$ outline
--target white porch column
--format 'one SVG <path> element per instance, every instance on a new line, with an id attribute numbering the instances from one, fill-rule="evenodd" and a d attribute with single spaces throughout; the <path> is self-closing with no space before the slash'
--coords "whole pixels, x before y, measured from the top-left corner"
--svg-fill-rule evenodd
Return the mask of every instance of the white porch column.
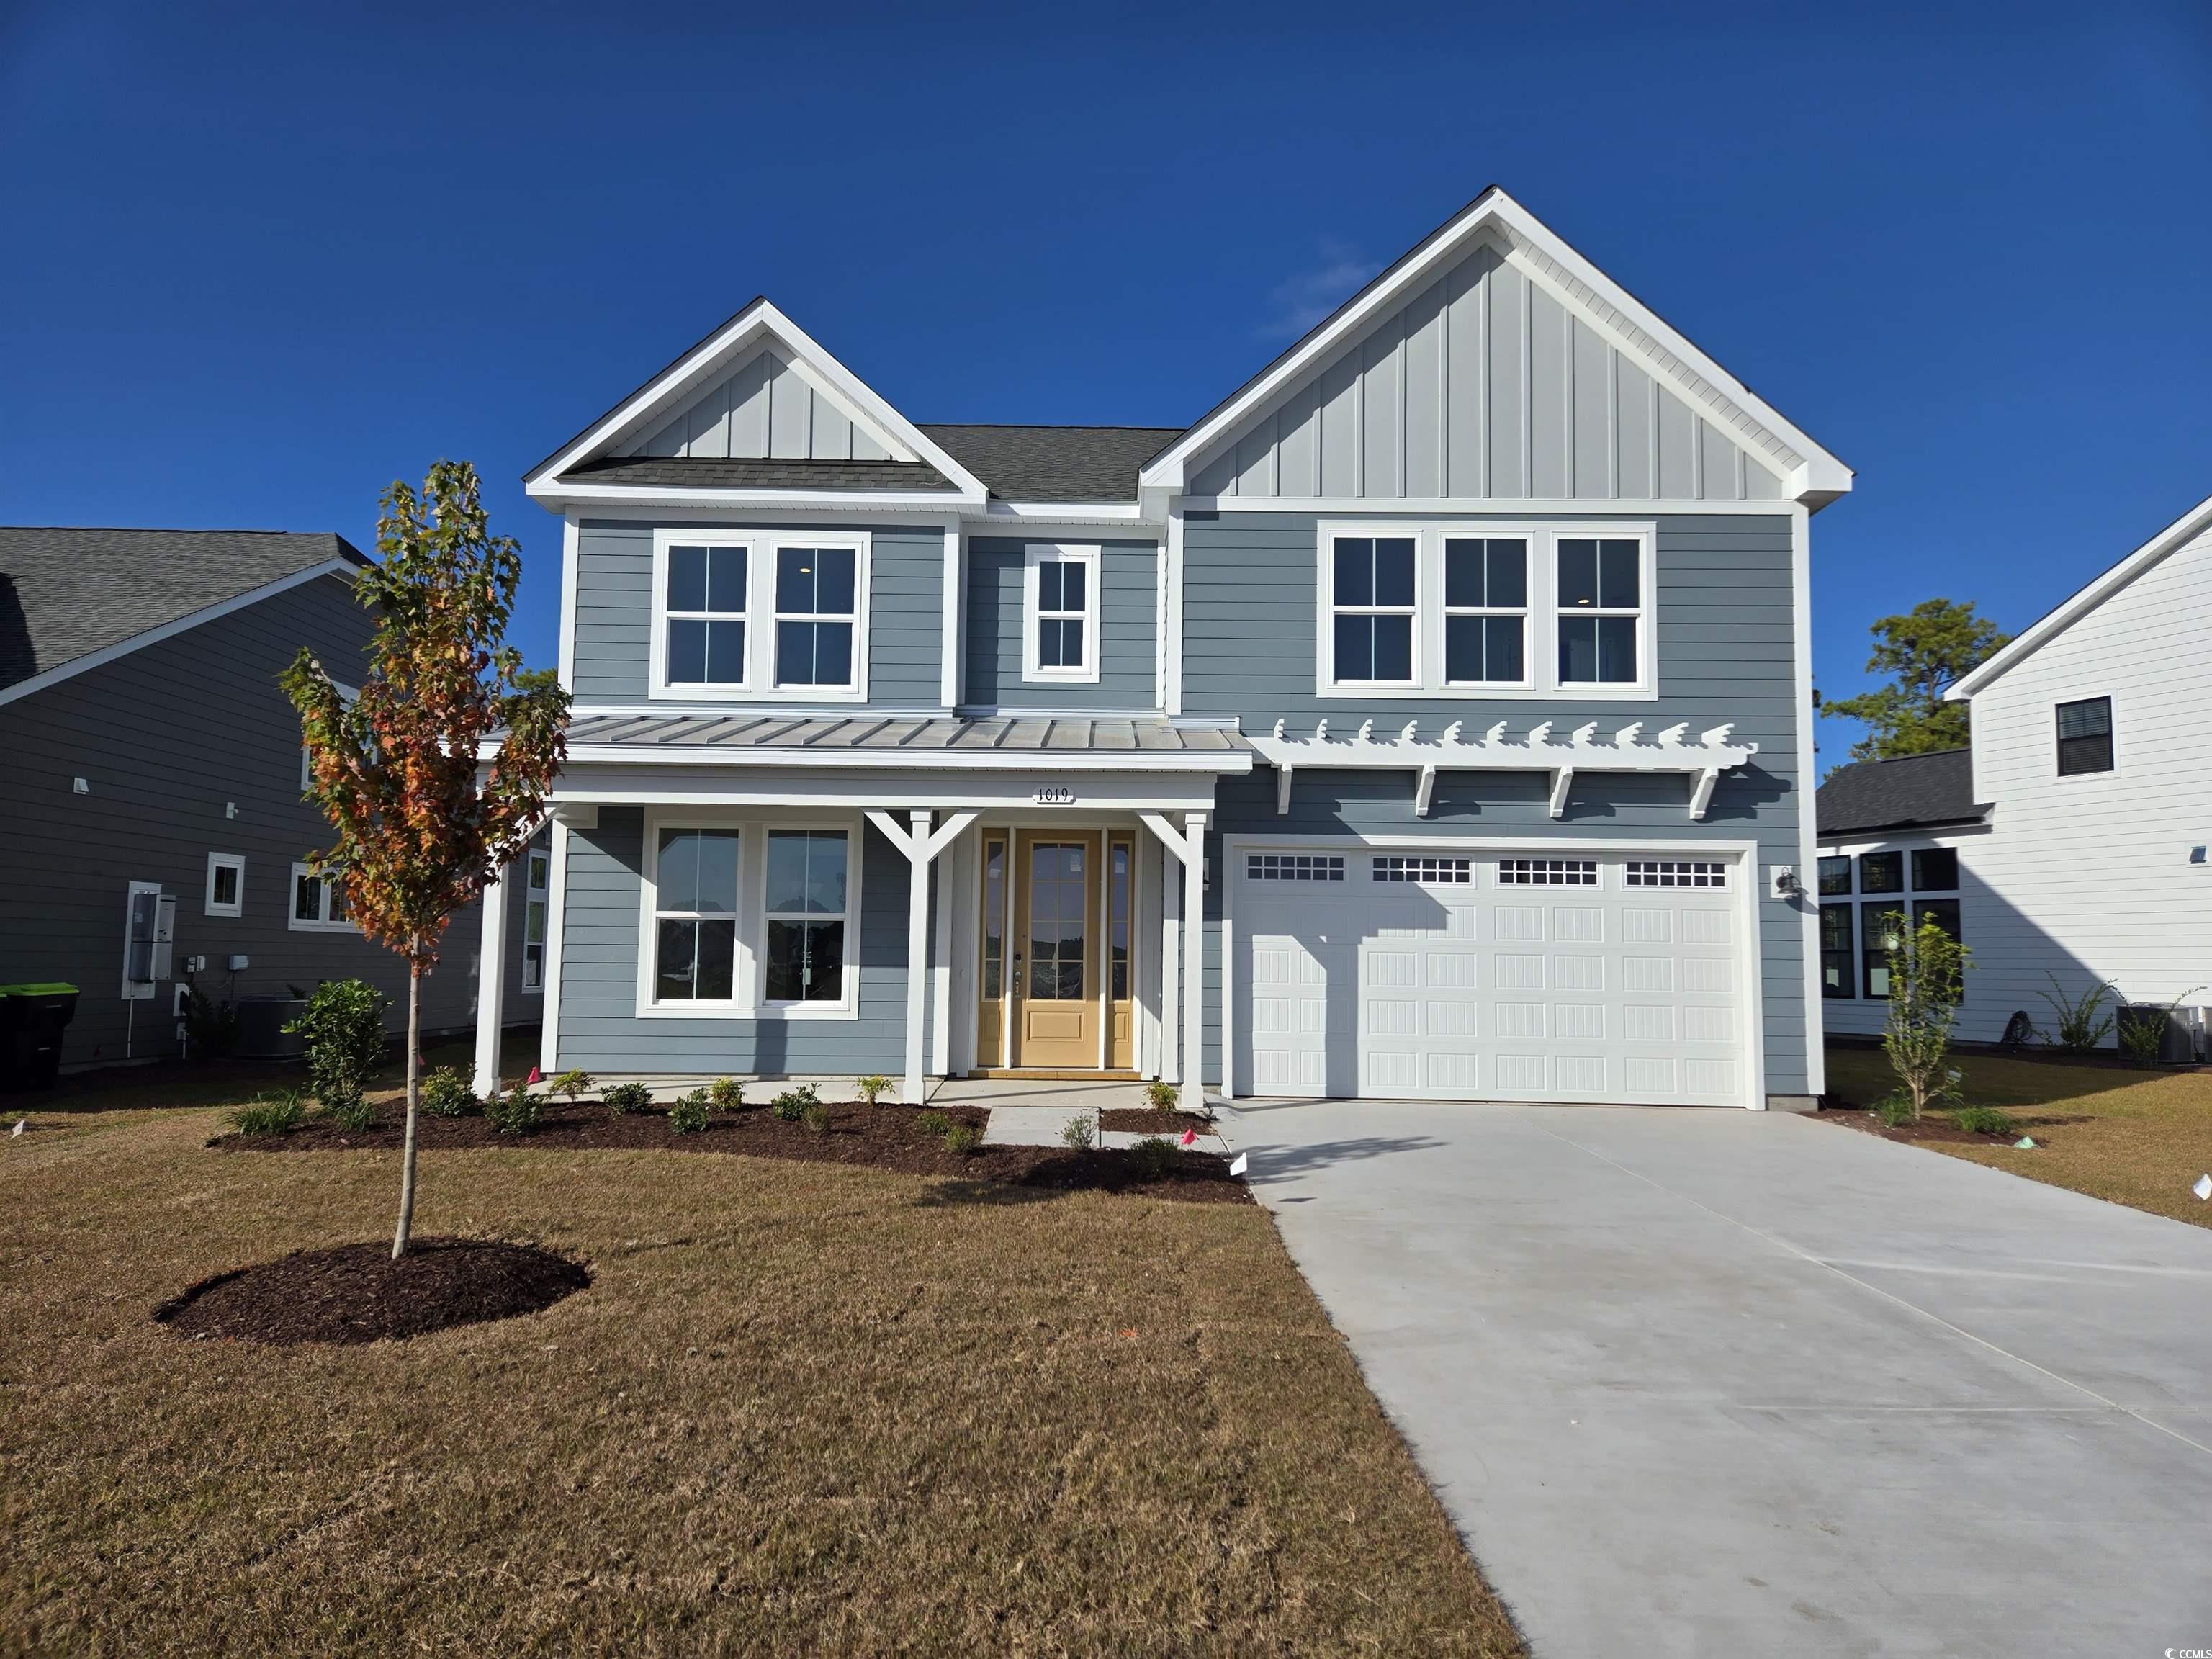
<path id="1" fill-rule="evenodd" d="M 480 1098 L 489 1097 L 498 1087 L 505 983 L 506 912 L 507 886 L 503 872 L 485 887 L 481 896 L 482 939 L 479 954 L 475 1060 L 472 1087 Z"/>
<path id="2" fill-rule="evenodd" d="M 1162 857 L 1160 889 L 1163 926 L 1161 966 L 1160 1028 L 1161 1031 L 1160 1077 L 1172 1085 L 1180 1081 L 1178 1032 L 1180 944 L 1181 935 L 1178 924 L 1180 890 L 1170 880 L 1165 854 Z M 1176 850 L 1162 842 L 1165 851 Z"/>
<path id="3" fill-rule="evenodd" d="M 909 924 L 902 1097 L 909 1103 L 921 1104 L 926 1094 L 925 1026 L 929 995 L 927 960 L 930 867 L 939 854 L 975 821 L 978 814 L 972 811 L 953 811 L 945 824 L 932 831 L 933 811 L 926 809 L 910 811 L 911 830 L 902 829 L 889 811 L 868 808 L 866 817 L 909 861 Z"/>
<path id="4" fill-rule="evenodd" d="M 1186 812 L 1184 824 L 1188 849 L 1184 860 L 1183 941 L 1185 952 L 1182 1053 L 1186 1058 L 1182 1082 L 1182 1103 L 1186 1110 L 1202 1112 L 1205 1107 L 1203 1086 L 1203 1048 L 1205 838 L 1206 815 L 1204 811 Z"/>

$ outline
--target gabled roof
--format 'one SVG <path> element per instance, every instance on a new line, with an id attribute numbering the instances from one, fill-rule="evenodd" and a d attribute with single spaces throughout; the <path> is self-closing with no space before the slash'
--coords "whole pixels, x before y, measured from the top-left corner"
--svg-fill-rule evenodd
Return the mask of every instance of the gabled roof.
<path id="1" fill-rule="evenodd" d="M 848 419 L 880 441 L 894 460 L 922 463 L 956 486 L 951 504 L 981 504 L 986 493 L 981 482 L 800 329 L 764 296 L 757 297 L 525 475 L 527 492 L 541 500 L 557 500 L 568 492 L 562 485 L 574 470 L 611 455 L 626 441 L 641 437 L 726 371 L 735 369 L 763 348 L 772 346 Z M 585 483 L 586 489 L 611 488 Z"/>
<path id="2" fill-rule="evenodd" d="M 2010 668 L 2153 567 L 2212 530 L 2212 497 L 2207 498 L 2044 616 L 1945 691 L 1946 700 L 1963 701 L 1984 690 Z"/>
<path id="3" fill-rule="evenodd" d="M 1821 838 L 1972 823 L 1984 818 L 1988 808 L 1973 802 L 1972 751 L 1967 747 L 1882 760 L 1860 762 L 1840 768 L 1819 787 L 1816 795 L 1817 835 Z"/>
<path id="4" fill-rule="evenodd" d="M 1194 463 L 1318 370 L 1336 353 L 1419 293 L 1428 281 L 1486 236 L 1526 257 L 1544 281 L 1575 302 L 1626 351 L 1632 352 L 1709 422 L 1771 463 L 1784 477 L 1786 494 L 1816 508 L 1852 488 L 1851 471 L 1606 275 L 1499 187 L 1492 185 L 1416 246 L 1151 460 L 1141 475 L 1144 488 L 1173 493 L 1188 489 Z"/>
<path id="5" fill-rule="evenodd" d="M 983 479 L 994 497 L 1027 503 L 1133 502 L 1138 497 L 1138 476 L 1143 463 L 1182 432 L 1180 428 L 935 424 L 920 428 Z"/>
<path id="6" fill-rule="evenodd" d="M 369 562 L 335 533 L 0 526 L 0 702 L 13 699 L 324 574 L 344 574 Z"/>
<path id="7" fill-rule="evenodd" d="M 927 463 L 880 460 L 836 460 L 723 458 L 664 458 L 629 456 L 587 462 L 571 468 L 565 477 L 580 482 L 672 489 L 766 489 L 851 491 L 955 491 L 958 487 Z"/>

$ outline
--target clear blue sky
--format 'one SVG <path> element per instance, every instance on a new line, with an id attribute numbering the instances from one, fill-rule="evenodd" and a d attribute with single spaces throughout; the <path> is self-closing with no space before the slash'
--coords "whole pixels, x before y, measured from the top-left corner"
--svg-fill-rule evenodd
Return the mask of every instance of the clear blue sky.
<path id="1" fill-rule="evenodd" d="M 553 656 L 560 536 L 519 487 L 520 472 L 753 295 L 763 292 L 916 420 L 1186 423 L 1218 400 L 1312 320 L 1489 183 L 1497 181 L 1859 471 L 1857 493 L 1814 520 L 1817 676 L 1831 696 L 1860 687 L 1869 621 L 1936 593 L 1968 599 L 2017 629 L 2212 489 L 2212 13 L 2205 0 L 1882 9 L 1532 5 L 1006 8 L 940 22 L 933 7 L 225 6 L 0 3 L 0 522 L 335 529 L 368 547 L 380 488 L 447 455 L 477 463 L 495 520 L 527 552 L 520 641 L 540 662 Z M 1823 730 L 1824 763 L 1840 758 L 1850 728 Z"/>

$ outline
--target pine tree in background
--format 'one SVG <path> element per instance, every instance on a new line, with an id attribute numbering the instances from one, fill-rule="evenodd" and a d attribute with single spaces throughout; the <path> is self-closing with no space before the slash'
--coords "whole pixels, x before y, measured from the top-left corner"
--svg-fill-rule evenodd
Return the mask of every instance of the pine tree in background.
<path id="1" fill-rule="evenodd" d="M 2008 643 L 2010 636 L 1976 613 L 1973 603 L 1934 599 L 1920 603 L 1911 612 L 1881 618 L 1872 626 L 1875 643 L 1867 665 L 1869 672 L 1891 675 L 1891 684 L 1856 696 L 1824 703 L 1823 713 L 1859 721 L 1870 730 L 1849 752 L 1852 760 L 1885 759 L 1962 747 L 1969 742 L 1969 708 L 1965 702 L 1943 702 L 1942 691 Z"/>

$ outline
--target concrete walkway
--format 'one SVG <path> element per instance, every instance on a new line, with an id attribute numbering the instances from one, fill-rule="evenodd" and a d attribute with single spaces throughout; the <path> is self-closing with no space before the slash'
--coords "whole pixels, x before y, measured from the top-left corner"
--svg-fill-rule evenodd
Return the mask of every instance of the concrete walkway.
<path id="1" fill-rule="evenodd" d="M 1623 1655 L 2154 1656 L 2212 1644 L 2212 1233 L 1837 1127 L 1781 1114 L 1334 1103 L 1236 1109 L 1226 1125 L 1293 1252 L 1540 1659 Z"/>

